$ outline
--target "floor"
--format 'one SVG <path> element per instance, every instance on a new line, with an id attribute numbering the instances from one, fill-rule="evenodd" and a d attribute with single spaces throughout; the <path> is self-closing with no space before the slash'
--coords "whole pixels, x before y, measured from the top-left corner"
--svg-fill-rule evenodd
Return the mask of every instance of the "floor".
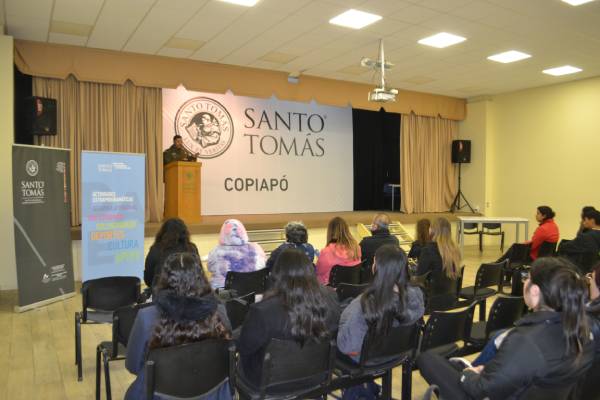
<path id="1" fill-rule="evenodd" d="M 81 309 L 81 297 L 77 295 L 69 299 L 23 313 L 13 313 L 13 307 L 16 303 L 16 292 L 0 292 L 0 326 L 2 330 L 0 337 L 0 400 L 37 399 L 93 399 L 95 392 L 95 347 L 101 340 L 109 340 L 111 336 L 110 325 L 86 325 L 82 327 L 84 378 L 82 382 L 77 381 L 74 360 L 74 313 Z M 475 246 L 465 246 L 465 286 L 473 284 L 475 273 L 480 263 L 496 259 L 501 254 L 496 244 L 489 244 L 481 254 Z M 122 398 L 133 377 L 125 370 L 123 361 L 111 362 L 112 395 L 116 399 Z M 413 375 L 413 398 L 420 399 L 427 386 L 417 371 Z M 395 369 L 393 381 L 393 396 L 400 399 L 401 379 L 400 369 Z"/>

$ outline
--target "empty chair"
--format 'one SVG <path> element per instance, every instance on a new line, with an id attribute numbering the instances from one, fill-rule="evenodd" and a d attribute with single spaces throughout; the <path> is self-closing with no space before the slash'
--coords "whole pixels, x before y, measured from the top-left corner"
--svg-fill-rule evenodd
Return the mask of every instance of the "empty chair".
<path id="1" fill-rule="evenodd" d="M 482 223 L 482 227 L 479 233 L 479 245 L 480 253 L 482 250 L 483 235 L 501 236 L 500 247 L 502 252 L 504 249 L 504 240 L 505 234 L 502 228 L 501 223 Z"/>
<path id="2" fill-rule="evenodd" d="M 271 339 L 266 349 L 263 360 L 261 380 L 258 386 L 255 385 L 244 376 L 243 370 L 239 364 L 236 374 L 231 376 L 230 380 L 238 391 L 241 399 L 283 399 L 287 400 L 313 398 L 321 396 L 327 393 L 331 380 L 336 350 L 335 340 L 325 340 L 318 342 L 312 339 L 302 345 L 293 340 Z"/>
<path id="3" fill-rule="evenodd" d="M 341 283 L 354 284 L 360 284 L 361 268 L 361 264 L 349 267 L 337 265 L 332 268 L 330 272 L 329 281 L 329 286 L 336 287 Z"/>
<path id="4" fill-rule="evenodd" d="M 486 299 L 498 293 L 501 288 L 501 279 L 503 267 L 507 267 L 508 259 L 500 263 L 485 263 L 480 266 L 477 272 L 474 286 L 462 288 L 459 293 L 459 297 L 465 299 L 470 302 L 475 301 L 480 305 L 479 321 L 485 321 L 486 303 Z M 496 286 L 497 290 L 491 289 L 490 286 Z"/>
<path id="5" fill-rule="evenodd" d="M 85 281 L 82 285 L 81 289 L 82 299 L 82 312 L 75 312 L 75 362 L 77 366 L 78 380 L 82 381 L 82 361 L 81 338 L 81 324 L 96 323 L 112 323 L 113 316 L 113 312 L 122 307 L 132 305 L 136 303 L 140 296 L 140 279 L 136 277 L 106 277 Z"/>
<path id="6" fill-rule="evenodd" d="M 377 333 L 375 326 L 369 329 L 363 340 L 359 363 L 354 362 L 348 357 L 342 354 L 336 361 L 336 377 L 331 386 L 331 391 L 350 387 L 381 377 L 382 381 L 382 399 L 391 399 L 392 379 L 392 369 L 402 364 L 402 399 L 410 399 L 411 388 L 412 366 L 418 345 L 420 325 L 416 324 L 393 327 L 385 334 Z"/>
<path id="7" fill-rule="evenodd" d="M 231 299 L 225 302 L 226 311 L 232 327 L 232 331 L 236 329 L 242 325 L 249 310 L 250 304 L 254 303 L 254 293 L 249 293 L 244 296 Z"/>
<path id="8" fill-rule="evenodd" d="M 266 291 L 267 280 L 270 270 L 266 268 L 250 272 L 242 272 L 228 271 L 225 280 L 225 290 L 233 290 L 236 292 L 236 296 L 240 297 L 251 293 L 260 294 Z"/>
<path id="9" fill-rule="evenodd" d="M 338 299 L 341 303 L 347 299 L 352 299 L 358 297 L 366 288 L 369 284 L 355 284 L 339 283 L 336 288 L 336 292 L 338 296 Z"/>
<path id="10" fill-rule="evenodd" d="M 465 235 L 479 235 L 480 231 L 479 230 L 479 224 L 477 223 L 472 223 L 466 222 L 462 224 L 464 228 L 463 233 Z"/>
<path id="11" fill-rule="evenodd" d="M 431 350 L 446 357 L 450 357 L 459 351 L 459 347 L 456 342 L 461 341 L 465 342 L 470 336 L 471 327 L 473 320 L 475 302 L 468 307 L 460 310 L 442 311 L 436 311 L 431 314 L 425 326 L 419 348 L 419 352 L 423 352 Z"/>
<path id="12" fill-rule="evenodd" d="M 228 380 L 230 372 L 230 352 L 234 352 L 234 348 L 230 341 L 222 339 L 207 339 L 198 342 L 169 347 L 159 348 L 149 350 L 145 365 L 146 387 L 146 399 L 153 399 L 155 394 L 168 398 L 197 398 L 216 389 Z M 225 385 L 219 390 L 230 390 Z"/>
<path id="13" fill-rule="evenodd" d="M 468 341 L 468 351 L 463 351 L 462 355 L 475 353 L 481 350 L 489 340 L 491 334 L 496 331 L 512 327 L 517 320 L 523 315 L 525 305 L 523 297 L 499 295 L 492 305 L 487 321 L 479 321 L 473 323 Z"/>
<path id="14" fill-rule="evenodd" d="M 538 258 L 541 257 L 545 257 L 554 256 L 556 255 L 556 251 L 557 243 L 555 242 L 548 242 L 544 241 L 540 246 L 538 252 Z"/>

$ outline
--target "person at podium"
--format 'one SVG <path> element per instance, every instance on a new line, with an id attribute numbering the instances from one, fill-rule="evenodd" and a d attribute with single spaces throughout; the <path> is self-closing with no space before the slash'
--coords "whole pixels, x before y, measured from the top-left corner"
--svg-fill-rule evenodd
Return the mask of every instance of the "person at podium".
<path id="1" fill-rule="evenodd" d="M 191 153 L 183 147 L 183 141 L 181 135 L 175 135 L 173 138 L 173 144 L 168 149 L 163 152 L 163 165 L 178 161 L 189 161 L 196 162 L 197 156 Z"/>

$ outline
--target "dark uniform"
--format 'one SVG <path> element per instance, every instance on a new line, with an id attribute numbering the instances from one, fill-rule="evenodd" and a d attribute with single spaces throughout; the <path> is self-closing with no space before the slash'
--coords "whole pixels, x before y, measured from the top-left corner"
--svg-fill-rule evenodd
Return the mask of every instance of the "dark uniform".
<path id="1" fill-rule="evenodd" d="M 184 148 L 177 148 L 174 143 L 173 145 L 163 152 L 163 164 L 165 165 L 172 162 L 181 161 L 196 161 L 197 157 L 189 152 Z"/>

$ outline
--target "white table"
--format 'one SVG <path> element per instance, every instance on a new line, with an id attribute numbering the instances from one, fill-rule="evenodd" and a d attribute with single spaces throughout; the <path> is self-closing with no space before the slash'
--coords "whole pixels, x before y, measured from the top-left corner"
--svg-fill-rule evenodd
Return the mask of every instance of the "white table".
<path id="1" fill-rule="evenodd" d="M 519 228 L 522 223 L 524 226 L 526 240 L 529 236 L 528 229 L 529 220 L 525 218 L 513 217 L 495 217 L 473 216 L 459 216 L 457 223 L 457 238 L 460 248 L 462 254 L 464 246 L 464 223 L 500 223 L 502 224 L 511 223 L 515 224 L 516 236 L 515 242 L 519 242 L 520 237 L 519 236 L 520 233 Z"/>
<path id="2" fill-rule="evenodd" d="M 389 184 L 392 190 L 392 204 L 391 211 L 394 211 L 394 207 L 395 203 L 394 200 L 395 192 L 395 188 L 396 188 L 400 189 L 401 185 L 402 184 Z"/>

